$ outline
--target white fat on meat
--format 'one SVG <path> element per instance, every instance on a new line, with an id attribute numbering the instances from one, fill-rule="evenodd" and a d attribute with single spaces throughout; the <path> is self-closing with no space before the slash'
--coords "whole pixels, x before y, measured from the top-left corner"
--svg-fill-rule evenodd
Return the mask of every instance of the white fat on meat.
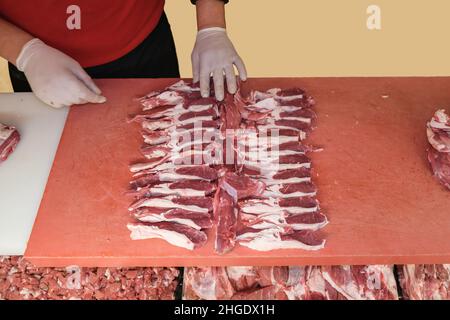
<path id="1" fill-rule="evenodd" d="M 200 91 L 200 88 L 198 87 L 193 87 L 187 84 L 185 81 L 181 80 L 177 82 L 169 87 L 168 86 L 168 90 L 183 92 L 188 93 L 193 92 Z"/>
<path id="2" fill-rule="evenodd" d="M 175 105 L 182 104 L 184 100 L 184 97 L 177 92 L 171 91 L 165 91 L 160 94 L 156 96 L 152 96 L 150 97 L 148 96 L 141 99 L 141 102 L 143 106 L 143 111 L 146 111 L 151 109 L 155 107 L 153 100 L 156 99 L 159 101 L 163 101 L 165 105 Z M 149 101 L 153 101 L 151 102 L 149 104 Z"/>
<path id="3" fill-rule="evenodd" d="M 145 158 L 150 159 L 154 159 L 169 156 L 168 160 L 175 162 L 177 160 L 189 158 L 195 156 L 200 157 L 202 160 L 215 158 L 212 155 L 213 152 L 217 152 L 220 156 L 221 149 L 217 147 L 214 147 L 218 144 L 210 144 L 204 149 L 201 143 L 194 142 L 190 145 L 187 144 L 179 147 L 171 148 L 167 147 L 157 148 L 152 148 L 151 152 L 143 151 Z M 221 158 L 217 159 L 218 162 Z"/>
<path id="4" fill-rule="evenodd" d="M 148 118 L 152 119 L 156 119 L 162 117 L 178 117 L 181 115 L 192 112 L 198 112 L 208 110 L 212 108 L 217 112 L 218 112 L 216 107 L 215 109 L 213 104 L 197 105 L 192 105 L 187 108 L 184 107 L 182 103 L 178 104 L 172 108 L 164 110 L 159 112 L 155 112 L 148 116 Z"/>
<path id="5" fill-rule="evenodd" d="M 170 135 L 163 135 L 153 136 L 145 134 L 143 134 L 144 142 L 146 144 L 153 145 L 157 145 L 165 143 L 169 141 L 170 141 Z"/>
<path id="6" fill-rule="evenodd" d="M 346 299 L 351 300 L 365 300 L 365 298 L 360 290 L 360 288 L 354 279 L 347 281 L 342 285 L 337 284 L 334 280 L 332 276 L 325 270 L 323 270 L 322 273 L 325 280 L 338 292 L 343 295 Z M 345 265 L 340 267 L 349 272 L 351 266 Z"/>
<path id="7" fill-rule="evenodd" d="M 303 122 L 307 124 L 311 124 L 311 118 L 297 116 L 295 117 L 282 117 L 280 114 L 284 112 L 289 112 L 278 108 L 278 109 L 275 110 L 271 112 L 271 116 L 270 118 L 266 118 L 264 122 L 266 124 L 270 124 L 274 125 L 275 123 L 275 121 L 282 120 L 292 120 L 299 121 Z"/>
<path id="8" fill-rule="evenodd" d="M 267 187 L 275 185 L 286 184 L 303 183 L 312 182 L 311 177 L 292 177 L 281 179 L 277 179 L 273 177 L 279 172 L 275 171 L 265 172 L 264 171 L 259 174 L 255 175 L 248 175 L 256 179 L 258 179 L 262 181 L 266 186 Z"/>
<path id="9" fill-rule="evenodd" d="M 152 169 L 159 167 L 164 167 L 164 165 L 168 162 L 165 162 L 169 160 L 169 156 L 167 156 L 158 161 L 154 161 L 145 163 L 137 163 L 130 166 L 130 171 L 133 173 L 138 173 L 136 172 Z M 169 168 L 171 167 L 167 165 L 168 169 Z"/>
<path id="10" fill-rule="evenodd" d="M 274 148 L 274 146 L 279 146 L 282 144 L 292 142 L 298 142 L 300 136 L 267 136 L 263 137 L 254 135 L 250 135 L 238 141 L 238 144 L 247 147 L 251 149 L 262 150 L 269 148 L 269 147 Z"/>
<path id="11" fill-rule="evenodd" d="M 144 142 L 149 145 L 157 145 L 169 142 L 173 145 L 173 141 L 179 141 L 180 138 L 184 136 L 190 136 L 194 135 L 194 140 L 197 135 L 202 139 L 207 136 L 216 136 L 222 139 L 221 131 L 216 128 L 206 127 L 196 127 L 188 129 L 180 129 L 175 127 L 171 127 L 166 130 L 153 132 L 152 134 L 145 133 L 143 134 Z"/>
<path id="12" fill-rule="evenodd" d="M 259 214 L 260 215 L 243 214 L 242 217 L 244 224 L 248 224 L 251 228 L 260 230 L 265 229 L 277 229 L 281 231 L 287 231 L 290 229 L 298 231 L 301 230 L 309 230 L 313 231 L 318 230 L 322 228 L 328 224 L 328 221 L 325 216 L 323 221 L 318 222 L 314 223 L 287 223 L 286 218 L 289 214 L 281 212 L 269 212 L 271 213 Z"/>
<path id="13" fill-rule="evenodd" d="M 255 149 L 253 148 L 249 150 L 251 151 L 243 151 L 240 155 L 242 158 L 255 161 L 258 160 L 262 160 L 263 162 L 272 161 L 274 161 L 271 159 L 277 159 L 282 156 L 297 155 L 301 155 L 306 153 L 304 151 L 290 150 L 277 150 L 267 151 L 267 148 Z"/>
<path id="14" fill-rule="evenodd" d="M 325 240 L 323 240 L 321 244 L 317 245 L 308 245 L 302 242 L 298 241 L 294 239 L 290 239 L 282 240 L 281 238 L 280 231 L 277 227 L 273 229 L 264 229 L 259 232 L 255 233 L 254 232 L 241 234 L 237 237 L 237 241 L 239 241 L 239 244 L 254 250 L 261 251 L 268 251 L 280 249 L 291 249 L 314 250 L 318 250 L 323 248 L 325 244 Z"/>
<path id="15" fill-rule="evenodd" d="M 150 214 L 137 218 L 139 221 L 151 223 L 164 222 L 172 222 L 177 223 L 191 227 L 197 230 L 201 230 L 203 228 L 202 227 L 196 224 L 194 220 L 186 218 L 185 219 L 181 218 L 168 218 L 163 214 Z"/>
<path id="16" fill-rule="evenodd" d="M 185 175 L 179 174 L 174 171 L 172 172 L 162 172 L 158 173 L 158 177 L 160 181 L 165 182 L 170 182 L 184 180 L 204 180 L 209 181 L 208 179 L 204 179 L 198 176 L 190 175 Z"/>
<path id="17" fill-rule="evenodd" d="M 265 185 L 269 187 L 274 185 L 285 184 L 302 183 L 307 182 L 311 182 L 311 178 L 309 177 L 295 177 L 284 179 L 275 179 L 271 178 L 261 177 L 261 179 L 265 184 Z"/>
<path id="18" fill-rule="evenodd" d="M 271 162 L 243 161 L 244 166 L 253 169 L 259 170 L 259 169 L 263 172 L 275 172 L 287 170 L 304 168 L 308 168 L 312 167 L 310 162 L 300 163 L 290 163 L 284 164 L 276 163 L 276 161 Z"/>
<path id="19" fill-rule="evenodd" d="M 129 211 L 133 211 L 134 209 L 146 207 L 161 208 L 165 208 L 169 209 L 172 208 L 176 208 L 183 209 L 189 211 L 198 212 L 202 213 L 203 212 L 208 212 L 208 208 L 204 208 L 194 205 L 186 205 L 175 203 L 172 201 L 175 197 L 167 196 L 169 197 L 159 198 L 152 198 L 144 199 L 138 203 L 136 207 L 131 207 L 130 206 Z"/>
<path id="20" fill-rule="evenodd" d="M 450 117 L 445 113 L 444 109 L 436 111 L 436 112 L 431 120 L 427 125 L 427 135 L 429 142 L 437 151 L 446 153 L 450 153 Z"/>
<path id="21" fill-rule="evenodd" d="M 10 137 L 11 135 L 15 130 L 15 128 L 11 127 L 9 127 L 0 123 L 0 145 Z"/>
<path id="22" fill-rule="evenodd" d="M 154 195 L 176 195 L 182 197 L 194 197 L 205 196 L 207 195 L 204 190 L 197 190 L 188 188 L 180 189 L 174 189 L 170 188 L 170 184 L 158 184 L 148 189 L 149 194 Z"/>
<path id="23" fill-rule="evenodd" d="M 281 88 L 273 88 L 266 91 L 267 92 L 256 91 L 252 92 L 251 97 L 255 100 L 260 101 L 266 99 L 275 98 L 280 101 L 285 102 L 301 99 L 305 98 L 304 94 L 300 94 L 288 96 L 281 96 L 279 95 L 282 90 Z"/>
<path id="24" fill-rule="evenodd" d="M 155 238 L 162 239 L 175 246 L 181 247 L 185 248 L 189 250 L 194 250 L 195 244 L 185 235 L 172 230 L 161 229 L 155 226 L 151 226 L 136 224 L 128 224 L 127 227 L 132 232 L 130 236 L 132 240 L 140 240 L 151 239 Z"/>
<path id="25" fill-rule="evenodd" d="M 145 163 L 143 164 L 135 164 L 131 166 L 130 165 L 130 170 L 133 174 L 134 173 L 133 177 L 137 177 L 144 174 L 156 173 L 163 172 L 174 172 L 175 169 L 181 166 L 176 166 L 176 165 L 170 162 L 165 162 L 154 166 L 150 166 L 146 167 Z M 193 167 L 191 166 L 186 166 L 189 167 Z"/>
<path id="26" fill-rule="evenodd" d="M 200 117 L 195 117 L 186 119 L 181 121 L 178 120 L 178 117 L 174 117 L 173 119 L 155 120 L 151 120 L 153 121 L 147 120 L 143 121 L 142 126 L 144 129 L 152 131 L 155 130 L 164 130 L 173 127 L 182 126 L 195 123 L 200 123 L 203 121 L 209 121 L 214 120 L 214 116 L 198 116 Z"/>
<path id="27" fill-rule="evenodd" d="M 281 214 L 286 212 L 292 214 L 302 214 L 315 212 L 318 210 L 318 206 L 313 207 L 309 208 L 295 207 L 279 207 L 277 198 L 262 199 L 264 200 L 257 199 L 253 199 L 245 201 L 240 207 L 242 212 L 252 214 L 263 214 L 268 212 Z"/>

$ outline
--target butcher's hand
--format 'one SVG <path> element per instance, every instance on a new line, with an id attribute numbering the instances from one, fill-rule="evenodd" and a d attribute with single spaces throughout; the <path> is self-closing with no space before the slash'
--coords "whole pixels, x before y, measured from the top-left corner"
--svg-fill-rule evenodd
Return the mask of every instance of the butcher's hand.
<path id="1" fill-rule="evenodd" d="M 237 85 L 234 66 L 236 66 L 241 80 L 245 82 L 247 75 L 245 66 L 227 35 L 226 29 L 218 27 L 213 27 L 200 30 L 197 35 L 196 42 L 191 56 L 192 62 L 194 83 L 200 81 L 201 96 L 206 97 L 210 96 L 210 76 L 213 75 L 214 88 L 216 99 L 220 101 L 224 100 L 224 76 L 226 81 L 228 92 L 232 94 L 236 93 L 237 89 Z"/>
<path id="2" fill-rule="evenodd" d="M 47 45 L 39 39 L 33 39 L 26 43 L 23 47 L 16 61 L 17 68 L 24 73 L 33 91 L 37 97 L 45 103 L 53 107 L 58 108 L 75 104 L 96 103 L 102 103 L 106 101 L 105 97 L 101 95 L 101 91 L 89 76 L 83 69 L 78 62 L 60 51 L 53 48 Z"/>

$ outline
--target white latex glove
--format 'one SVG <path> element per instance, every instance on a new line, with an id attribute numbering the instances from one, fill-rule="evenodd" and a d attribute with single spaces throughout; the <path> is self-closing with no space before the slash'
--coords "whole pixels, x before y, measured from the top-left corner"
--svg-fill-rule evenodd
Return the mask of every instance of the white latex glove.
<path id="1" fill-rule="evenodd" d="M 191 56 L 192 62 L 194 83 L 200 81 L 201 96 L 206 97 L 210 96 L 210 76 L 213 75 L 215 95 L 216 99 L 220 101 L 224 99 L 224 73 L 226 79 L 228 91 L 232 94 L 236 93 L 237 89 L 236 77 L 233 64 L 237 68 L 241 80 L 245 81 L 247 77 L 246 69 L 244 64 L 227 35 L 226 29 L 217 27 L 203 29 L 198 32 L 195 45 Z"/>
<path id="2" fill-rule="evenodd" d="M 83 69 L 78 62 L 60 51 L 48 46 L 40 40 L 36 38 L 26 43 L 22 49 L 16 62 L 17 68 L 24 73 L 33 91 L 37 97 L 45 103 L 53 107 L 58 108 L 75 104 L 96 103 L 102 103 L 106 101 L 105 97 L 101 96 L 101 91 L 89 76 Z"/>

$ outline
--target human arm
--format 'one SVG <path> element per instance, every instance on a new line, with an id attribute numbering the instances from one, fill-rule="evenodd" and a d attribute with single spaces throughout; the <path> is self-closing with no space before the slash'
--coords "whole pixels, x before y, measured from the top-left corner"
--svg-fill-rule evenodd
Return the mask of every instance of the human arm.
<path id="1" fill-rule="evenodd" d="M 192 62 L 194 84 L 200 80 L 201 95 L 205 97 L 210 96 L 210 75 L 213 74 L 214 89 L 217 100 L 224 100 L 225 82 L 226 81 L 228 92 L 232 94 L 236 93 L 237 87 L 236 78 L 234 68 L 236 66 L 241 80 L 245 81 L 247 77 L 245 66 L 227 35 L 226 29 L 225 12 L 225 5 L 224 1 L 218 0 L 197 0 L 196 4 L 198 32 L 195 45 L 191 56 Z"/>
<path id="2" fill-rule="evenodd" d="M 19 70 L 24 72 L 27 79 L 33 91 L 38 98 L 50 106 L 57 108 L 74 104 L 95 103 L 102 103 L 106 101 L 106 98 L 102 96 L 100 90 L 89 76 L 75 60 L 58 50 L 50 47 L 38 39 L 5 20 L 0 17 L 0 55 L 16 66 Z"/>

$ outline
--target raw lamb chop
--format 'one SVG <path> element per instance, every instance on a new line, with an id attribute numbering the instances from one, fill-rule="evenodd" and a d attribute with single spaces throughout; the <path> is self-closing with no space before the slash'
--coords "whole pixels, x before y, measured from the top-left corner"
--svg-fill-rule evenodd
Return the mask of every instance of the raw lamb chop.
<path id="1" fill-rule="evenodd" d="M 14 127 L 10 127 L 0 123 L 0 163 L 6 160 L 12 152 L 13 152 L 20 140 L 20 136 L 18 131 Z"/>
<path id="2" fill-rule="evenodd" d="M 438 110 L 427 125 L 427 134 L 428 140 L 432 147 L 428 152 L 428 159 L 431 165 L 434 174 L 441 183 L 449 189 L 450 189 L 450 117 L 445 112 L 445 110 Z"/>

